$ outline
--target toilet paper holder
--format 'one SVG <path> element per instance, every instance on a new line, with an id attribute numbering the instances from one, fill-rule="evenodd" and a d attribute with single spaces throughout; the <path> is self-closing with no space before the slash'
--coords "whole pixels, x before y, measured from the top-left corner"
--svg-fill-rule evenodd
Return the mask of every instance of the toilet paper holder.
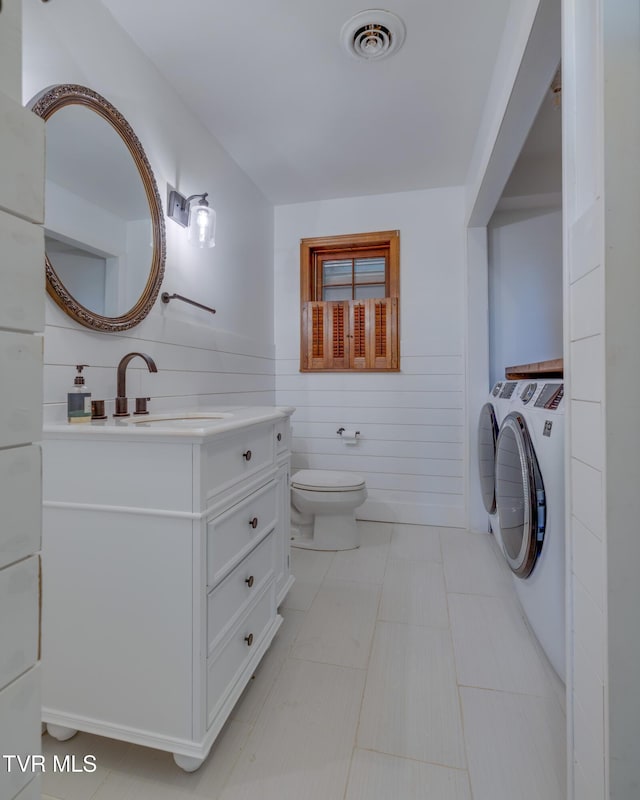
<path id="1" fill-rule="evenodd" d="M 346 430 L 344 427 L 340 427 L 337 431 L 336 433 L 341 436 L 345 431 Z M 358 436 L 360 435 L 360 431 L 355 431 L 355 435 Z"/>

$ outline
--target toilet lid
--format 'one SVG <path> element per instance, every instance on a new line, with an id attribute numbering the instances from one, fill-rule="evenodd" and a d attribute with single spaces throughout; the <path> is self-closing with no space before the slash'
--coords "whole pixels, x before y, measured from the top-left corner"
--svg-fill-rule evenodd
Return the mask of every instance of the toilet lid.
<path id="1" fill-rule="evenodd" d="M 362 488 L 365 483 L 364 478 L 357 474 L 346 472 L 327 470 L 300 470 L 293 475 L 291 481 L 293 487 L 318 491 L 335 491 L 357 489 Z"/>

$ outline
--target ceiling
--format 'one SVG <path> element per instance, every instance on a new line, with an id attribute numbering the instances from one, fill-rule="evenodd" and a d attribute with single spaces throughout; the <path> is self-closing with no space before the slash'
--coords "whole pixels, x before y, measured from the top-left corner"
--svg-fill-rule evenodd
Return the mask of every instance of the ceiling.
<path id="1" fill-rule="evenodd" d="M 340 29 L 351 16 L 370 7 L 365 0 L 245 0 L 236 3 L 223 0 L 102 0 L 105 6 L 184 99 L 186 103 L 272 203 L 279 204 L 464 184 L 511 0 L 388 0 L 384 7 L 402 18 L 407 30 L 405 43 L 397 53 L 378 61 L 358 61 L 341 49 Z"/>

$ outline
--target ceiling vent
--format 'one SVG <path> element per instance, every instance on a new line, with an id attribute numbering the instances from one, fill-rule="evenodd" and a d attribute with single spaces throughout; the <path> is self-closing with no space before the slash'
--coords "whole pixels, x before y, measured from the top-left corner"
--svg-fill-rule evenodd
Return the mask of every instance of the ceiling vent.
<path id="1" fill-rule="evenodd" d="M 373 9 L 358 13 L 344 24 L 341 31 L 341 40 L 348 53 L 353 57 L 368 60 L 375 60 L 385 58 L 398 50 L 403 44 L 406 32 L 404 24 L 400 18 L 388 11 Z"/>

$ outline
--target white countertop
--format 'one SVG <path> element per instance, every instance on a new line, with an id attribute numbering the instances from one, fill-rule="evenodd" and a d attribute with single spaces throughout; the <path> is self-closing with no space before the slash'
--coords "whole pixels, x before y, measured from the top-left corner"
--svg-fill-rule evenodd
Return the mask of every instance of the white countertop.
<path id="1" fill-rule="evenodd" d="M 155 414 L 117 418 L 111 416 L 105 420 L 82 423 L 51 423 L 43 425 L 43 439 L 120 440 L 200 442 L 226 432 L 288 417 L 296 410 L 291 407 L 210 406 L 182 408 Z"/>

